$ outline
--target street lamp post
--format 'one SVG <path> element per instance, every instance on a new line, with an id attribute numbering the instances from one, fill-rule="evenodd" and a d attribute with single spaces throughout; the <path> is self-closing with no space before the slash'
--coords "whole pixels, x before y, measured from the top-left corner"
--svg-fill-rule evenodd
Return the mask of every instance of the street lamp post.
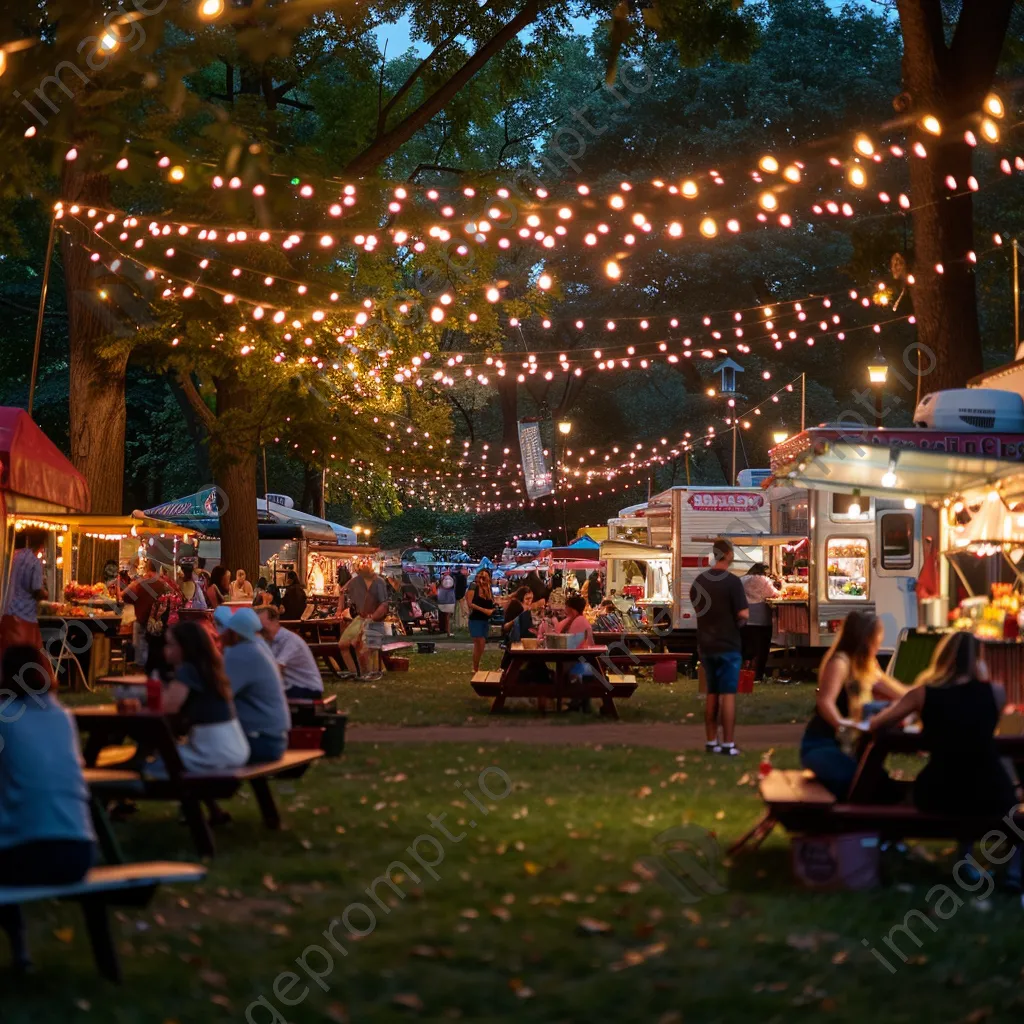
<path id="1" fill-rule="evenodd" d="M 869 382 L 874 391 L 875 421 L 875 427 L 879 429 L 882 425 L 882 402 L 884 387 L 887 379 L 888 369 L 888 364 L 880 349 L 868 365 Z"/>
<path id="2" fill-rule="evenodd" d="M 558 431 L 562 438 L 562 456 L 560 461 L 564 463 L 565 453 L 567 449 L 567 444 L 568 438 L 572 430 L 572 422 L 567 420 L 560 420 L 557 425 Z M 565 505 L 566 499 L 565 495 L 563 492 L 562 503 L 563 532 L 565 545 L 568 545 L 566 506 Z"/>

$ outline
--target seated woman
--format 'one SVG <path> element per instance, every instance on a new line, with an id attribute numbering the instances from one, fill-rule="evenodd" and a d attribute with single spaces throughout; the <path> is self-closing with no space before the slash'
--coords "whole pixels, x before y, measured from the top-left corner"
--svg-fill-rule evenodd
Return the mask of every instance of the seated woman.
<path id="1" fill-rule="evenodd" d="M 566 599 L 566 617 L 558 627 L 557 632 L 564 634 L 581 634 L 584 636 L 579 646 L 586 647 L 594 646 L 593 630 L 585 615 L 586 600 L 581 594 L 573 594 Z"/>
<path id="2" fill-rule="evenodd" d="M 16 645 L 7 648 L 2 658 L 2 686 L 4 693 L 4 711 L 0 717 L 0 878 L 4 886 L 66 885 L 81 881 L 93 863 L 95 838 L 89 810 L 89 792 L 83 778 L 77 731 L 73 720 L 52 695 L 53 677 L 48 659 L 36 647 Z M 0 907 L 0 925 L 10 938 L 14 966 L 23 971 L 31 966 L 20 907 L 12 905 Z"/>
<path id="3" fill-rule="evenodd" d="M 841 800 L 846 797 L 857 769 L 857 760 L 839 746 L 838 729 L 860 720 L 863 707 L 875 697 L 893 700 L 902 697 L 905 688 L 882 671 L 877 662 L 877 655 L 884 633 L 884 626 L 873 614 L 853 610 L 847 617 L 833 645 L 821 663 L 815 712 L 805 730 L 800 749 L 801 764 L 814 773 L 820 783 Z"/>
<path id="4" fill-rule="evenodd" d="M 870 719 L 872 733 L 915 713 L 921 717 L 924 743 L 930 752 L 929 761 L 915 779 L 913 790 L 914 804 L 922 811 L 945 815 L 1002 816 L 1016 803 L 1015 788 L 998 755 L 993 739 L 1007 697 L 1001 684 L 990 682 L 978 641 L 972 634 L 960 632 L 947 635 L 936 648 L 930 666 L 903 697 Z"/>
<path id="5" fill-rule="evenodd" d="M 164 687 L 163 708 L 169 714 L 181 713 L 188 720 L 189 730 L 186 740 L 177 749 L 186 771 L 211 771 L 241 767 L 249 762 L 250 747 L 237 716 L 230 683 L 220 654 L 208 630 L 197 622 L 180 621 L 168 629 L 164 653 L 173 670 L 173 679 Z M 164 766 L 157 764 L 147 770 L 160 775 Z"/>

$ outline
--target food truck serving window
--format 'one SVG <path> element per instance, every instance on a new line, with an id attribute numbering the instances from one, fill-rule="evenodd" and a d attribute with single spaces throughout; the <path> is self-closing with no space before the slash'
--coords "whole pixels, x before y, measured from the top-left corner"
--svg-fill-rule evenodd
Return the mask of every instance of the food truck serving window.
<path id="1" fill-rule="evenodd" d="M 881 515 L 879 529 L 881 553 L 881 567 L 886 570 L 912 569 L 914 559 L 914 534 L 915 518 L 913 513 L 895 512 Z"/>
<path id="2" fill-rule="evenodd" d="M 867 539 L 834 537 L 827 540 L 826 549 L 827 573 L 827 599 L 831 601 L 848 601 L 867 600 L 869 595 L 868 569 L 869 563 L 869 545 Z"/>

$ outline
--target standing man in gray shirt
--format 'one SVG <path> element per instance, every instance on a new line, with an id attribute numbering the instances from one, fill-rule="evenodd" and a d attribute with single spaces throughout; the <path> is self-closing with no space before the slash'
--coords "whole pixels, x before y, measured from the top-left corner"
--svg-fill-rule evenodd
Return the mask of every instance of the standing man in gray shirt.
<path id="1" fill-rule="evenodd" d="M 387 582 L 374 571 L 372 560 L 362 557 L 356 564 L 356 573 L 343 589 L 339 604 L 339 613 L 345 599 L 352 606 L 354 614 L 364 621 L 363 642 L 357 649 L 360 673 L 360 678 L 371 681 L 380 679 L 383 674 L 380 665 L 380 653 L 386 633 L 384 621 L 389 611 L 389 592 Z"/>

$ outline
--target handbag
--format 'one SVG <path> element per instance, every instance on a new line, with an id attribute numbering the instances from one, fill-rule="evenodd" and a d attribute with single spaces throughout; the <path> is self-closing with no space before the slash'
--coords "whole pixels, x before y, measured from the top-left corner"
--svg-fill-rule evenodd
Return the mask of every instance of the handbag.
<path id="1" fill-rule="evenodd" d="M 340 642 L 345 643 L 356 643 L 361 639 L 365 623 L 365 620 L 360 616 L 355 616 L 342 633 L 340 638 Z"/>

